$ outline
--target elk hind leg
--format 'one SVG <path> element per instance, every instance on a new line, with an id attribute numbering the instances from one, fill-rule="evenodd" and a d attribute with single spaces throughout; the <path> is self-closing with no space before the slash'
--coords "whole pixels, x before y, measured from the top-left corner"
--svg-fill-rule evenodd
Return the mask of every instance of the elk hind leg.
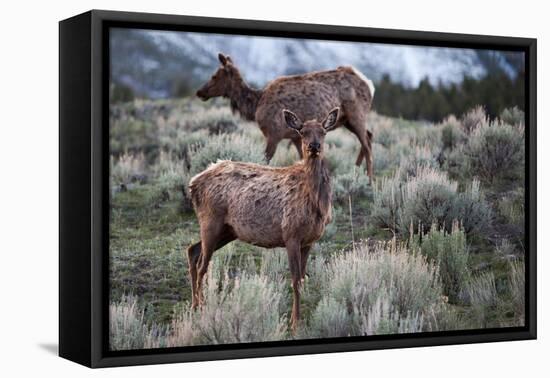
<path id="1" fill-rule="evenodd" d="M 204 300 L 202 288 L 205 274 L 206 274 L 212 256 L 215 251 L 221 248 L 230 242 L 236 239 L 236 238 L 231 227 L 219 223 L 215 221 L 201 227 L 201 249 L 200 258 L 198 262 L 198 267 L 196 285 L 196 289 L 199 306 L 204 302 Z"/>
<path id="2" fill-rule="evenodd" d="M 350 131 L 356 135 L 361 145 L 361 149 L 357 158 L 356 163 L 359 167 L 364 157 L 366 161 L 366 167 L 367 173 L 372 183 L 373 177 L 373 169 L 372 146 L 372 133 L 364 128 L 364 122 L 355 121 L 353 122 L 349 122 L 345 125 Z"/>
<path id="3" fill-rule="evenodd" d="M 361 148 L 356 161 L 356 166 L 360 166 L 362 162 L 363 158 L 365 158 L 364 150 L 361 146 Z M 373 133 L 367 129 L 366 132 L 367 136 L 367 140 L 370 147 L 371 152 L 372 150 L 372 143 Z"/>

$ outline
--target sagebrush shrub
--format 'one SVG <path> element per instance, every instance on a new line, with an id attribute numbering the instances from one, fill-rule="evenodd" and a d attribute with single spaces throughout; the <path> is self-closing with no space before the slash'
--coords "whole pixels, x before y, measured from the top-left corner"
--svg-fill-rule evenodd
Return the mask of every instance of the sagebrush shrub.
<path id="1" fill-rule="evenodd" d="M 350 197 L 353 199 L 356 197 L 366 197 L 371 192 L 371 188 L 368 177 L 361 169 L 355 170 L 337 175 L 332 180 L 332 188 L 334 201 L 341 204 L 347 204 Z"/>
<path id="2" fill-rule="evenodd" d="M 360 144 L 355 136 L 342 128 L 339 128 L 327 134 L 325 141 L 325 158 L 331 171 L 335 173 L 345 173 L 350 172 L 357 168 L 355 166 L 355 161 L 360 149 Z M 344 154 L 347 158 L 342 158 Z"/>
<path id="3" fill-rule="evenodd" d="M 519 227 L 523 227 L 524 223 L 525 209 L 524 210 L 525 204 L 524 188 L 517 188 L 519 189 L 510 192 L 505 195 L 498 201 L 497 206 L 500 215 L 510 224 L 515 225 Z"/>
<path id="4" fill-rule="evenodd" d="M 424 315 L 419 312 L 409 313 L 404 315 L 395 310 L 391 303 L 391 295 L 387 293 L 378 297 L 373 305 L 366 312 L 358 310 L 356 315 L 359 319 L 360 335 L 367 335 L 392 334 L 422 332 L 424 324 Z"/>
<path id="5" fill-rule="evenodd" d="M 382 178 L 378 185 L 375 185 L 373 191 L 373 204 L 371 214 L 371 218 L 374 225 L 380 228 L 389 230 L 395 233 L 398 230 L 402 205 L 402 201 L 401 188 L 402 184 L 396 176 L 391 178 Z"/>
<path id="6" fill-rule="evenodd" d="M 162 150 L 169 151 L 188 165 L 190 159 L 189 155 L 192 147 L 196 149 L 206 144 L 210 137 L 206 130 L 199 130 L 194 132 L 190 132 L 182 128 L 168 128 L 163 132 L 159 134 L 159 143 Z"/>
<path id="7" fill-rule="evenodd" d="M 110 158 L 110 176 L 113 184 L 121 186 L 126 186 L 132 182 L 140 181 L 144 181 L 146 171 L 145 168 L 146 165 L 143 153 L 134 154 L 130 153 L 125 153 L 117 158 L 112 156 Z"/>
<path id="8" fill-rule="evenodd" d="M 340 302 L 329 296 L 321 299 L 317 305 L 311 317 L 310 323 L 307 332 L 307 336 L 313 338 L 343 337 L 352 335 L 354 331 L 354 327 L 352 321 L 352 317 L 348 312 L 347 308 Z"/>
<path id="9" fill-rule="evenodd" d="M 499 116 L 499 118 L 503 123 L 508 124 L 519 127 L 525 127 L 525 113 L 516 106 L 515 107 L 509 108 L 504 109 Z"/>
<path id="10" fill-rule="evenodd" d="M 519 326 L 523 326 L 525 323 L 525 266 L 524 261 L 520 260 L 511 263 L 509 279 L 509 287 L 511 295 L 512 303 L 512 307 L 514 311 L 516 320 Z"/>
<path id="11" fill-rule="evenodd" d="M 458 146 L 464 144 L 467 139 L 465 132 L 461 124 L 453 114 L 444 120 L 440 125 L 441 129 L 441 138 L 443 150 L 452 150 Z"/>
<path id="12" fill-rule="evenodd" d="M 279 312 L 282 298 L 284 291 L 282 287 L 284 283 L 271 281 L 265 276 L 243 274 L 232 280 L 227 274 L 220 280 L 216 280 L 213 275 L 208 275 L 208 283 L 204 289 L 205 303 L 201 309 L 200 315 L 193 317 L 194 326 L 197 331 L 198 342 L 204 344 L 215 344 L 253 342 L 281 340 L 285 338 L 287 326 L 286 315 Z"/>
<path id="13" fill-rule="evenodd" d="M 524 132 L 522 128 L 518 128 L 510 125 L 497 122 L 489 124 L 484 124 L 472 131 L 465 146 L 462 151 L 466 159 L 464 170 L 468 172 L 470 177 L 477 177 L 487 183 L 492 183 L 498 179 L 519 180 L 523 178 L 525 167 L 525 148 Z"/>
<path id="14" fill-rule="evenodd" d="M 188 184 L 191 177 L 189 171 L 182 161 L 175 156 L 172 152 L 161 151 L 158 159 L 153 168 L 155 174 L 154 187 L 148 193 L 147 200 L 150 205 L 157 206 L 161 203 L 168 200 L 181 199 L 181 210 L 188 211 L 192 209 L 192 205 L 188 190 Z"/>
<path id="15" fill-rule="evenodd" d="M 476 233 L 480 235 L 487 234 L 491 229 L 493 217 L 493 213 L 492 208 L 489 203 L 485 200 L 485 197 L 480 187 L 480 182 L 475 178 L 466 188 L 465 190 L 457 195 L 454 206 L 455 212 L 453 218 L 459 220 L 466 233 Z"/>
<path id="16" fill-rule="evenodd" d="M 184 121 L 184 127 L 189 131 L 208 130 L 209 134 L 231 133 L 237 130 L 239 120 L 238 116 L 234 115 L 228 107 L 214 107 L 207 110 L 197 111 L 190 114 Z"/>
<path id="17" fill-rule="evenodd" d="M 477 106 L 466 113 L 462 116 L 461 121 L 462 126 L 466 134 L 470 134 L 475 130 L 488 124 L 488 117 L 483 107 L 481 106 Z"/>
<path id="18" fill-rule="evenodd" d="M 461 330 L 468 328 L 470 325 L 464 315 L 463 311 L 460 310 L 460 307 L 454 306 L 450 306 L 446 303 L 444 298 L 443 302 L 431 308 L 427 317 L 423 318 L 425 319 L 426 328 L 425 331 L 438 331 Z"/>
<path id="19" fill-rule="evenodd" d="M 155 325 L 149 328 L 144 320 L 144 311 L 139 307 L 136 296 L 123 296 L 119 302 L 111 302 L 109 309 L 109 345 L 112 350 L 121 350 L 138 349 L 157 348 L 165 346 L 163 338 L 166 330 Z"/>
<path id="20" fill-rule="evenodd" d="M 397 164 L 399 160 L 399 156 L 394 149 L 385 147 L 377 143 L 372 143 L 373 155 L 373 162 L 374 168 L 376 175 L 380 175 L 385 171 L 393 168 L 393 166 Z"/>
<path id="21" fill-rule="evenodd" d="M 470 275 L 468 265 L 469 252 L 467 246 L 465 233 L 459 226 L 458 222 L 454 222 L 451 232 L 447 232 L 444 228 L 440 228 L 435 225 L 431 227 L 430 231 L 422 236 L 420 246 L 422 253 L 430 260 L 435 262 L 439 266 L 439 271 L 443 286 L 443 292 L 448 296 L 450 301 L 454 303 L 459 301 L 461 292 L 467 285 Z"/>
<path id="22" fill-rule="evenodd" d="M 497 306 L 499 300 L 496 287 L 495 278 L 493 272 L 486 272 L 472 278 L 467 288 L 467 294 L 474 318 L 473 320 L 477 325 L 478 327 L 485 328 L 489 326 L 491 321 L 491 310 Z"/>
<path id="23" fill-rule="evenodd" d="M 186 303 L 184 305 L 186 308 L 181 310 L 180 312 L 175 315 L 170 325 L 169 330 L 166 335 L 166 341 L 167 347 L 179 347 L 192 345 L 196 344 L 198 337 L 198 332 L 194 324 L 194 316 L 196 316 L 193 312 L 187 309 L 190 304 Z"/>
<path id="24" fill-rule="evenodd" d="M 172 322 L 167 326 L 159 326 L 153 322 L 149 327 L 144 320 L 144 311 L 138 305 L 135 297 L 123 297 L 120 302 L 112 302 L 110 306 L 110 336 L 111 348 L 118 350 L 214 344 L 239 343 L 282 340 L 287 337 L 287 304 L 284 298 L 286 294 L 285 283 L 282 279 L 271 280 L 268 276 L 260 274 L 250 274 L 239 271 L 234 278 L 230 278 L 228 269 L 216 269 L 210 268 L 204 289 L 205 303 L 198 311 L 191 310 L 187 302 L 175 312 Z"/>
<path id="25" fill-rule="evenodd" d="M 373 140 L 377 143 L 388 149 L 395 145 L 398 139 L 397 131 L 390 119 L 386 118 L 382 118 L 378 117 L 379 121 L 375 124 L 374 135 Z"/>
<path id="26" fill-rule="evenodd" d="M 439 163 L 437 162 L 436 155 L 432 150 L 431 146 L 426 145 L 422 146 L 415 146 L 410 153 L 403 157 L 400 163 L 399 170 L 402 180 L 405 180 L 410 177 L 415 176 L 420 169 L 425 168 L 439 168 Z"/>
<path id="27" fill-rule="evenodd" d="M 486 231 L 490 225 L 492 218 L 491 209 L 480 190 L 478 182 L 474 180 L 463 193 L 458 191 L 458 184 L 447 177 L 446 173 L 429 167 L 420 167 L 417 171 L 415 176 L 409 177 L 403 182 L 398 171 L 394 177 L 382 180 L 381 184 L 375 188 L 373 204 L 371 215 L 373 223 L 379 227 L 386 228 L 395 233 L 400 233 L 405 235 L 428 229 L 433 223 L 450 231 L 454 220 L 460 221 L 467 233 L 477 232 L 482 233 Z"/>
<path id="28" fill-rule="evenodd" d="M 423 146 L 430 146 L 431 149 L 435 151 L 440 149 L 442 144 L 441 129 L 429 123 L 425 123 L 415 131 L 411 139 L 412 145 Z"/>
<path id="29" fill-rule="evenodd" d="M 215 163 L 219 160 L 228 160 L 250 162 L 262 164 L 265 163 L 264 158 L 263 148 L 246 137 L 238 134 L 222 134 L 211 136 L 203 146 L 192 146 L 190 154 L 190 173 L 194 175 L 206 169 L 211 163 Z"/>
<path id="30" fill-rule="evenodd" d="M 415 177 L 411 177 L 406 181 L 401 190 L 402 200 L 402 206 L 399 218 L 399 225 L 401 233 L 406 234 L 412 227 L 414 233 L 420 229 L 430 227 L 432 224 L 443 225 L 450 228 L 453 221 L 459 216 L 456 212 L 457 188 L 457 183 L 448 179 L 445 173 L 435 169 L 427 168 L 420 168 Z"/>
<path id="31" fill-rule="evenodd" d="M 128 116 L 118 119 L 111 119 L 109 125 L 109 142 L 110 152 L 115 155 L 120 155 L 128 151 L 141 151 L 145 153 L 147 148 L 156 146 L 157 142 L 157 136 L 155 124 L 149 120 L 137 119 L 133 116 Z"/>
<path id="32" fill-rule="evenodd" d="M 412 253 L 395 241 L 378 245 L 372 249 L 364 242 L 352 251 L 340 252 L 331 259 L 321 272 L 317 272 L 321 277 L 323 297 L 332 299 L 321 302 L 319 312 L 332 311 L 331 319 L 342 318 L 341 308 L 346 309 L 352 318 L 349 323 L 353 327 L 351 334 L 359 334 L 366 329 L 375 329 L 382 333 L 391 332 L 395 327 L 409 330 L 412 324 L 403 324 L 418 316 L 441 300 L 441 290 L 437 267 L 429 262 L 420 254 Z M 393 326 L 382 327 L 382 323 L 394 322 Z M 332 301 L 336 301 L 340 307 L 336 306 Z M 349 332 L 346 328 L 343 332 Z M 333 329 L 344 329 L 332 327 Z"/>

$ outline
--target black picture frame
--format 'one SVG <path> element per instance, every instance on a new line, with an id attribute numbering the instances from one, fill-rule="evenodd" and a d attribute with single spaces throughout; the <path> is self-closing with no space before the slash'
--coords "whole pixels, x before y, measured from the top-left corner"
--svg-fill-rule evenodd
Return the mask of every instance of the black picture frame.
<path id="1" fill-rule="evenodd" d="M 536 305 L 536 39 L 320 25 L 137 13 L 94 10 L 59 22 L 59 224 L 59 356 L 90 367 L 101 367 L 288 355 L 503 341 L 536 339 Z M 108 273 L 109 213 L 108 96 L 108 30 L 113 26 L 166 30 L 192 31 L 263 36 L 277 36 L 334 40 L 379 42 L 383 43 L 524 51 L 526 60 L 526 145 L 528 156 L 526 163 L 525 201 L 526 217 L 526 325 L 522 327 L 359 337 L 202 346 L 113 352 L 108 350 Z"/>

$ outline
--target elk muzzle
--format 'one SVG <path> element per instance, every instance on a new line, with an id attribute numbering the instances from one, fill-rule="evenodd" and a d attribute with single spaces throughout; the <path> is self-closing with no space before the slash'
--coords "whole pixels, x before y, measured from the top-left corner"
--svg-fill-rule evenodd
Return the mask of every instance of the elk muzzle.
<path id="1" fill-rule="evenodd" d="M 206 89 L 203 87 L 198 90 L 197 89 L 196 96 L 199 98 L 203 101 L 205 101 L 209 99 L 209 97 L 206 92 Z"/>
<path id="2" fill-rule="evenodd" d="M 321 144 L 317 142 L 313 142 L 308 144 L 308 149 L 307 147 L 308 152 L 312 154 L 313 155 L 318 155 L 320 152 L 321 148 Z"/>

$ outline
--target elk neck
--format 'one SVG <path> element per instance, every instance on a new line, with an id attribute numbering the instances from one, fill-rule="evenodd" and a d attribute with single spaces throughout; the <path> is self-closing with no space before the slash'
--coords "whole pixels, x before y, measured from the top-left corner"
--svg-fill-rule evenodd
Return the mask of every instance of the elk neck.
<path id="1" fill-rule="evenodd" d="M 330 178 L 328 169 L 325 160 L 320 156 L 315 158 L 309 157 L 305 158 L 304 163 L 304 169 L 307 182 L 306 186 L 313 201 L 318 205 L 320 209 L 325 209 L 330 206 L 331 198 Z"/>
<path id="2" fill-rule="evenodd" d="M 234 81 L 231 87 L 229 96 L 231 104 L 232 111 L 238 111 L 243 118 L 250 121 L 255 121 L 255 115 L 258 103 L 262 95 L 262 91 L 249 87 L 241 76 L 237 76 Z"/>

